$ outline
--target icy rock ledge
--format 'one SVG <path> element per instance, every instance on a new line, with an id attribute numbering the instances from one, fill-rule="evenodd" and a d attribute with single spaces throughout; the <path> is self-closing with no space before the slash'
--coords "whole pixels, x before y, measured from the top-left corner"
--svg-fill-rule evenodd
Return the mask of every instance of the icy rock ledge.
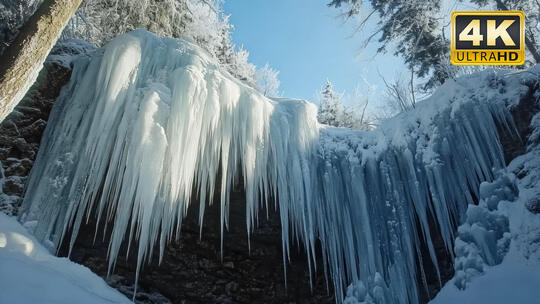
<path id="1" fill-rule="evenodd" d="M 248 235 L 257 223 L 260 207 L 275 201 L 281 218 L 284 268 L 287 262 L 291 240 L 304 244 L 312 272 L 316 241 L 320 239 L 325 271 L 334 286 L 337 302 L 343 302 L 345 287 L 353 283 L 350 293 L 362 295 L 361 281 L 368 295 L 394 303 L 419 303 L 417 265 L 423 261 L 420 253 L 421 239 L 427 243 L 430 261 L 439 269 L 429 224 L 433 218 L 447 248 L 451 250 L 456 226 L 483 181 L 492 179 L 492 169 L 505 167 L 496 128 L 514 129 L 504 103 L 519 98 L 520 91 L 494 91 L 492 86 L 508 80 L 519 84 L 518 77 L 511 78 L 487 73 L 445 85 L 415 110 L 390 120 L 371 133 L 325 127 L 316 123 L 316 108 L 304 100 L 268 99 L 222 70 L 213 58 L 196 46 L 183 40 L 159 38 L 145 31 L 135 31 L 119 37 L 87 58 L 75 62 L 71 80 L 55 104 L 34 166 L 28 181 L 20 220 L 38 222 L 33 232 L 38 239 L 57 248 L 67 235 L 72 247 L 81 224 L 92 216 L 97 216 L 98 227 L 110 233 L 109 272 L 113 270 L 122 243 L 137 244 L 137 276 L 143 262 L 151 259 L 154 248 L 159 248 L 160 260 L 167 243 L 178 234 L 183 219 L 195 193 L 198 197 L 201 224 L 206 206 L 212 203 L 213 194 L 218 188 L 222 233 L 227 227 L 230 189 L 241 180 L 245 190 Z"/>

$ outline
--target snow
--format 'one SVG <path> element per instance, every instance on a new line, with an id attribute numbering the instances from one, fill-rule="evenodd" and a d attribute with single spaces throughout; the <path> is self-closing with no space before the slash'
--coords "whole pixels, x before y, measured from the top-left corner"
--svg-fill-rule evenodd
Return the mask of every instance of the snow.
<path id="1" fill-rule="evenodd" d="M 466 304 L 479 303 L 501 304 L 514 303 L 536 303 L 540 295 L 538 288 L 540 285 L 540 264 L 530 265 L 526 264 L 513 254 L 509 254 L 502 264 L 492 267 L 486 275 L 479 277 L 472 281 L 464 291 L 458 289 L 455 285 L 448 283 L 431 303 L 436 304 L 449 303 L 447 304 L 460 303 Z"/>
<path id="2" fill-rule="evenodd" d="M 97 48 L 95 46 L 85 41 L 77 39 L 65 39 L 57 42 L 47 57 L 46 62 L 56 64 L 66 68 L 71 69 L 71 63 L 75 60 L 80 56 L 89 54 Z"/>
<path id="3" fill-rule="evenodd" d="M 52 255 L 36 241 L 16 219 L 8 216 L 0 212 L 0 303 L 26 304 L 35 303 L 53 304 L 68 303 L 131 303 L 127 298 L 107 285 L 102 279 L 83 266 L 74 263 L 65 258 L 59 258 Z"/>
<path id="4" fill-rule="evenodd" d="M 455 244 L 455 251 L 456 257 L 454 262 L 456 272 L 454 280 L 457 287 L 464 290 L 469 281 L 474 277 L 484 272 L 487 265 L 495 265 L 500 263 L 508 250 L 510 239 L 508 219 L 505 213 L 497 209 L 498 205 L 504 201 L 512 201 L 517 197 L 518 193 L 514 175 L 507 175 L 503 174 L 496 180 L 492 183 L 485 182 L 481 184 L 480 191 L 480 201 L 478 205 L 470 205 L 467 210 L 465 222 L 458 229 L 458 237 Z"/>
<path id="5" fill-rule="evenodd" d="M 395 303 L 418 303 L 416 264 L 420 261 L 420 237 L 427 240 L 429 257 L 436 267 L 438 263 L 431 240 L 430 218 L 434 217 L 449 251 L 455 238 L 454 228 L 478 193 L 480 183 L 494 178 L 493 172 L 505 166 L 496 127 L 515 130 L 505 105 L 518 100 L 524 90 L 519 81 L 527 74 L 484 73 L 447 84 L 414 110 L 387 121 L 374 131 L 364 132 L 324 126 L 317 123 L 315 106 L 306 101 L 280 98 L 269 99 L 224 71 L 211 55 L 190 42 L 177 39 L 159 38 L 145 31 L 138 30 L 118 37 L 103 48 L 74 62 L 73 76 L 54 106 L 36 161 L 29 178 L 20 216 L 20 221 L 34 223 L 33 234 L 53 252 L 66 237 L 72 248 L 81 223 L 97 215 L 97 228 L 112 233 L 109 251 L 109 271 L 112 272 L 123 240 L 137 247 L 137 277 L 144 263 L 152 259 L 154 247 L 159 248 L 159 261 L 167 243 L 179 235 L 180 226 L 189 206 L 198 201 L 202 224 L 206 205 L 220 203 L 222 235 L 227 228 L 230 189 L 241 182 L 246 194 L 247 234 L 257 225 L 260 207 L 275 202 L 281 218 L 284 268 L 288 261 L 291 242 L 301 242 L 306 250 L 310 274 L 314 265 L 316 242 L 320 239 L 325 271 L 334 287 L 337 302 L 345 300 L 344 289 L 349 285 L 346 302 L 363 302 L 368 297 Z M 513 90 L 493 89 L 505 84 Z M 219 193 L 219 200 L 213 203 L 214 191 Z"/>

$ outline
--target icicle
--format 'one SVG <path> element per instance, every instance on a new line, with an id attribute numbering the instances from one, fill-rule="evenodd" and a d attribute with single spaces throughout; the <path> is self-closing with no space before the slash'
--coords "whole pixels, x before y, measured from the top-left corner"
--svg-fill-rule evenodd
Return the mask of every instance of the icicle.
<path id="1" fill-rule="evenodd" d="M 224 72 L 210 56 L 190 42 L 156 37 L 144 31 L 135 31 L 119 37 L 89 58 L 76 62 L 70 83 L 63 91 L 52 112 L 36 162 L 30 176 L 21 214 L 21 221 L 39 220 L 34 235 L 57 246 L 71 228 L 71 248 L 85 215 L 87 222 L 92 213 L 105 228 L 112 227 L 108 256 L 112 272 L 122 242 L 137 240 L 137 276 L 143 262 L 151 258 L 154 246 L 159 245 L 159 259 L 161 263 L 166 244 L 174 237 L 179 237 L 180 225 L 190 206 L 193 192 L 200 196 L 199 221 L 202 228 L 205 206 L 211 203 L 215 189 L 220 189 L 220 220 L 222 239 L 228 224 L 229 197 L 232 186 L 242 177 L 246 198 L 246 222 L 248 234 L 254 229 L 262 204 L 268 209 L 268 198 L 277 199 L 281 221 L 284 271 L 289 260 L 291 240 L 301 241 L 306 249 L 310 274 L 315 264 L 315 242 L 320 239 L 325 274 L 333 284 L 337 302 L 343 302 L 346 285 L 353 284 L 347 293 L 395 303 L 418 303 L 417 264 L 422 262 L 420 246 L 423 242 L 438 273 L 438 267 L 429 220 L 434 219 L 447 248 L 451 248 L 457 224 L 481 182 L 492 179 L 492 168 L 504 166 L 495 126 L 513 126 L 503 105 L 471 98 L 460 83 L 450 83 L 431 99 L 419 104 L 418 109 L 390 120 L 374 131 L 364 132 L 325 127 L 316 123 L 316 108 L 306 101 L 283 99 L 270 100 Z"/>

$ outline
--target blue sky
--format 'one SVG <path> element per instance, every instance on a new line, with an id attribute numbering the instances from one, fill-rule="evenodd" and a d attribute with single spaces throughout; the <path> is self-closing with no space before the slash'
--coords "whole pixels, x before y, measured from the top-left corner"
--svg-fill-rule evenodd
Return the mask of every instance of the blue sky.
<path id="1" fill-rule="evenodd" d="M 230 15 L 230 22 L 234 25 L 233 40 L 237 45 L 243 45 L 250 53 L 250 61 L 260 67 L 267 63 L 280 71 L 281 90 L 284 96 L 312 100 L 316 92 L 325 82 L 327 78 L 331 81 L 337 92 L 351 94 L 356 86 L 360 86 L 361 90 L 370 94 L 372 106 L 376 106 L 383 95 L 384 86 L 377 70 L 388 80 L 393 79 L 397 73 L 405 72 L 401 59 L 389 54 L 375 54 L 375 50 L 378 45 L 374 43 L 366 48 L 362 48 L 363 37 L 374 28 L 370 25 L 362 32 L 354 32 L 354 22 L 346 22 L 338 16 L 339 10 L 327 6 L 328 0 L 225 0 L 224 5 L 224 12 Z"/>

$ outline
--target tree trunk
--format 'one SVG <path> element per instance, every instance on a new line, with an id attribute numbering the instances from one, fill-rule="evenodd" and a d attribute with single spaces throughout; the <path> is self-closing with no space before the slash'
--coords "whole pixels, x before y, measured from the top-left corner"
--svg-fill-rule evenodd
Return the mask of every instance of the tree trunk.
<path id="1" fill-rule="evenodd" d="M 82 0 L 45 0 L 28 21 L 22 26 L 18 35 L 13 42 L 6 49 L 0 61 L 0 123 L 7 116 L 24 96 L 27 91 L 36 79 L 48 54 L 56 42 L 66 24 L 82 2 Z"/>

